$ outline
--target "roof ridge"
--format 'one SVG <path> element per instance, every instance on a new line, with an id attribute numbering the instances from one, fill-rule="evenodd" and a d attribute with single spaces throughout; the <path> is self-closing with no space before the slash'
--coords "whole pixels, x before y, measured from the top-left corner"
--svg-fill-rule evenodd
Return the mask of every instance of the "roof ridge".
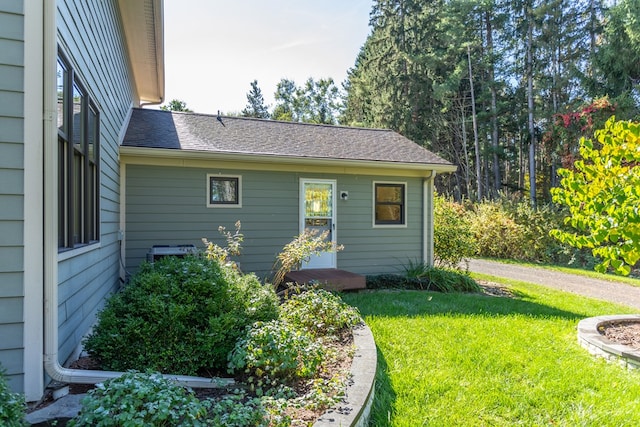
<path id="1" fill-rule="evenodd" d="M 279 120 L 258 118 L 251 117 L 231 116 L 220 114 L 194 112 L 172 111 L 149 108 L 136 107 L 133 109 L 144 111 L 152 111 L 182 115 L 190 115 L 210 117 L 214 118 L 219 117 L 223 119 L 250 121 L 269 123 L 276 123 L 286 125 L 309 126 L 333 128 L 338 128 L 350 130 L 362 130 L 384 132 L 396 132 L 391 129 L 383 128 L 361 127 L 336 124 L 314 123 Z"/>

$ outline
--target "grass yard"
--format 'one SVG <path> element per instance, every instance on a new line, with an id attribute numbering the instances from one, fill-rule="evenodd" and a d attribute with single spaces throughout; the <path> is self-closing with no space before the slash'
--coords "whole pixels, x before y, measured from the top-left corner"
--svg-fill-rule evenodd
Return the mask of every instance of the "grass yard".
<path id="1" fill-rule="evenodd" d="M 343 299 L 359 309 L 373 332 L 378 349 L 378 365 L 376 394 L 371 421 L 372 426 L 611 426 L 640 426 L 640 372 L 629 372 L 618 366 L 593 357 L 577 343 L 576 326 L 580 319 L 597 315 L 631 313 L 631 309 L 511 280 L 508 285 L 517 297 L 511 298 L 464 294 L 448 294 L 414 291 L 382 291 L 344 295 Z"/>

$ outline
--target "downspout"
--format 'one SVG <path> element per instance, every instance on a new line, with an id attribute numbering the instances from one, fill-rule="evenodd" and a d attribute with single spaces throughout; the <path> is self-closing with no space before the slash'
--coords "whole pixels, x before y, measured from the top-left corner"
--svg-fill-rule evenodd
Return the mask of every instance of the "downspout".
<path id="1" fill-rule="evenodd" d="M 45 0 L 43 15 L 44 34 L 43 39 L 43 97 L 44 109 L 43 113 L 44 169 L 43 191 L 44 207 L 44 232 L 43 237 L 44 257 L 44 367 L 46 372 L 53 380 L 65 383 L 74 383 L 93 384 L 121 376 L 123 372 L 71 369 L 62 367 L 58 360 L 58 270 L 57 259 L 58 249 L 57 244 L 58 192 L 57 136 L 56 121 L 57 116 L 56 75 L 57 48 L 56 39 L 56 2 Z M 191 387 L 210 388 L 232 385 L 234 381 L 230 379 L 207 378 L 178 375 L 164 375 L 168 378 L 173 378 L 183 385 Z"/>
<path id="2" fill-rule="evenodd" d="M 426 265 L 433 266 L 434 262 L 434 181 L 437 173 L 434 169 L 423 181 L 423 228 L 424 232 L 423 239 L 423 260 Z"/>

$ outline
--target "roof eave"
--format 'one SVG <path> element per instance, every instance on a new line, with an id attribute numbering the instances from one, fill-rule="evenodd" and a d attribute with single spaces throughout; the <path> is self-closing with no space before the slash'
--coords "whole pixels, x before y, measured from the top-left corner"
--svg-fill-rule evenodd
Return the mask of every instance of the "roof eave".
<path id="1" fill-rule="evenodd" d="M 235 162 L 264 163 L 277 163 L 291 165 L 337 166 L 342 167 L 374 168 L 402 170 L 425 171 L 440 173 L 449 173 L 457 171 L 457 166 L 446 163 L 414 163 L 368 160 L 337 159 L 274 155 L 243 153 L 228 153 L 204 151 L 121 146 L 120 155 L 122 160 L 153 157 L 158 158 L 213 160 Z"/>
<path id="2" fill-rule="evenodd" d="M 127 49 L 129 54 L 134 83 L 139 105 L 148 104 L 158 104 L 164 102 L 165 90 L 164 44 L 163 0 L 141 0 L 137 1 L 125 0 L 118 0 L 119 8 L 126 40 Z"/>

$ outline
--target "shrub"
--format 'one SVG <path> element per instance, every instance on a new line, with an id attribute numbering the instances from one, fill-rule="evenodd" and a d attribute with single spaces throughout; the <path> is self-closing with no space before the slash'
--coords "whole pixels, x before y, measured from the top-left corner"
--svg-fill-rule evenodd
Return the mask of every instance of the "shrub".
<path id="1" fill-rule="evenodd" d="M 26 426 L 28 425 L 24 419 L 26 407 L 23 395 L 10 392 L 8 385 L 5 378 L 5 370 L 0 366 L 0 425 L 10 427 L 15 427 Z"/>
<path id="2" fill-rule="evenodd" d="M 374 276 L 367 276 L 367 289 L 406 289 L 427 290 L 450 293 L 453 292 L 479 292 L 481 289 L 477 282 L 468 275 L 456 270 L 433 267 L 423 263 L 410 261 L 404 267 L 405 271 L 405 275 L 390 274 L 386 274 Z"/>
<path id="3" fill-rule="evenodd" d="M 477 250 L 477 246 L 475 238 L 470 226 L 470 222 L 463 206 L 450 200 L 442 196 L 434 197 L 434 262 L 436 266 L 453 268 L 457 268 L 463 260 L 474 256 Z"/>
<path id="4" fill-rule="evenodd" d="M 183 259 L 169 257 L 161 259 L 152 264 L 145 264 L 122 291 L 110 298 L 104 310 L 98 314 L 98 322 L 93 332 L 84 342 L 85 348 L 91 355 L 99 359 L 104 369 L 123 371 L 131 369 L 140 369 L 179 374 L 194 375 L 207 370 L 221 371 L 225 368 L 228 354 L 247 326 L 258 320 L 269 320 L 277 317 L 277 299 L 271 287 L 261 285 L 255 275 L 242 275 L 232 267 L 226 267 L 213 260 L 191 256 Z"/>
<path id="5" fill-rule="evenodd" d="M 190 390 L 178 385 L 174 381 L 164 378 L 159 373 L 149 374 L 128 372 L 117 378 L 108 380 L 89 391 L 87 395 L 82 401 L 82 408 L 77 418 L 71 420 L 69 426 L 139 426 L 143 425 L 156 426 L 202 426 L 207 425 L 207 415 L 209 402 L 201 402 Z"/>
<path id="6" fill-rule="evenodd" d="M 301 267 L 302 263 L 308 261 L 312 255 L 319 255 L 324 252 L 341 251 L 344 247 L 341 245 L 336 245 L 327 239 L 329 232 L 325 231 L 318 235 L 316 230 L 305 229 L 304 232 L 299 235 L 283 247 L 282 251 L 277 256 L 273 268 L 275 272 L 272 282 L 275 287 L 283 284 L 285 275 L 293 270 Z"/>
<path id="7" fill-rule="evenodd" d="M 523 226 L 519 224 L 506 213 L 499 203 L 491 202 L 484 202 L 479 204 L 474 205 L 473 213 L 471 217 L 471 230 L 474 234 L 478 245 L 478 255 L 486 257 L 501 258 L 524 259 L 524 254 L 525 246 L 529 244 L 524 238 L 525 231 Z"/>
<path id="8" fill-rule="evenodd" d="M 290 324 L 295 328 L 302 328 L 314 336 L 318 337 L 334 335 L 361 323 L 361 318 L 357 309 L 346 304 L 338 297 L 322 289 L 316 289 L 293 295 L 280 306 L 280 319 Z"/>
<path id="9" fill-rule="evenodd" d="M 262 393 L 266 389 L 274 388 L 282 384 L 290 384 L 299 379 L 308 378 L 314 375 L 323 359 L 324 355 L 319 342 L 315 340 L 304 330 L 279 320 L 274 320 L 267 322 L 256 322 L 248 331 L 246 336 L 238 341 L 229 357 L 229 367 L 231 372 L 242 372 L 247 376 L 247 380 L 258 393 Z"/>

